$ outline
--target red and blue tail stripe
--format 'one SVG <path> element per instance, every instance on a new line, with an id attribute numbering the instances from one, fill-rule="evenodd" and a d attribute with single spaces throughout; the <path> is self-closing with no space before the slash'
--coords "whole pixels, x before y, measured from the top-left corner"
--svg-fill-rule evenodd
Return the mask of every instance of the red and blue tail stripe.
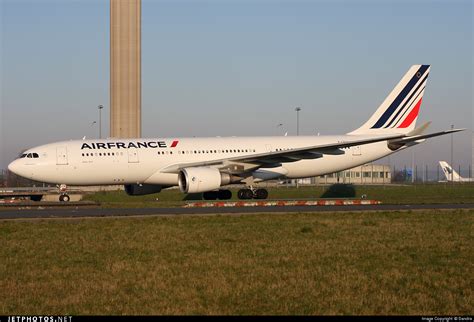
<path id="1" fill-rule="evenodd" d="M 394 127 L 403 128 L 409 127 L 416 118 L 421 104 L 422 98 L 421 94 L 424 90 L 424 84 L 429 73 L 428 70 L 430 66 L 428 65 L 421 65 L 408 82 L 381 116 L 371 128 L 374 129 Z M 403 117 L 411 109 L 406 118 L 404 120 Z"/>

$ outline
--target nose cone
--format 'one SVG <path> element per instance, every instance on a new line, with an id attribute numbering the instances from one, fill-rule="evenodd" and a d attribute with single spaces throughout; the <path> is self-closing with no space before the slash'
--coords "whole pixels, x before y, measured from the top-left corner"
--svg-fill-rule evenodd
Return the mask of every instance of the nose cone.
<path id="1" fill-rule="evenodd" d="M 8 166 L 9 171 L 10 171 L 19 176 L 24 177 L 28 177 L 26 169 L 21 159 L 19 159 L 10 163 Z"/>
<path id="2" fill-rule="evenodd" d="M 8 170 L 16 174 L 18 174 L 19 168 L 18 160 L 16 160 L 12 162 L 8 165 Z"/>

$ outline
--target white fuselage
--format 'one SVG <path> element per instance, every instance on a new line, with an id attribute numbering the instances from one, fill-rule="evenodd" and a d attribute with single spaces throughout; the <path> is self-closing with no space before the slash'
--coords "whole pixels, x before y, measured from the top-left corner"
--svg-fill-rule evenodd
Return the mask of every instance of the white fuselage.
<path id="1" fill-rule="evenodd" d="M 231 158 L 239 156 L 291 149 L 363 138 L 367 136 L 342 135 L 338 136 L 238 137 L 192 138 L 169 139 L 164 138 L 87 140 L 65 141 L 36 147 L 24 152 L 24 154 L 35 153 L 37 157 L 25 157 L 17 159 L 8 166 L 10 170 L 24 177 L 38 181 L 58 184 L 79 185 L 142 184 L 156 184 L 168 186 L 178 185 L 178 173 L 164 173 L 159 171 L 171 165 Z M 344 153 L 336 155 L 324 154 L 320 158 L 295 161 L 267 168 L 262 167 L 253 173 L 255 182 L 281 178 L 301 178 L 322 175 L 339 171 L 367 163 L 393 153 L 387 146 L 387 141 L 341 149 Z"/>

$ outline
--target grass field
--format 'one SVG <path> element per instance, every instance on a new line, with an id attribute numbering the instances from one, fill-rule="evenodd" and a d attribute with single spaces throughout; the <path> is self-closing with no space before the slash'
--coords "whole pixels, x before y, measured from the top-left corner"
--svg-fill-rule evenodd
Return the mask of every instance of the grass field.
<path id="1" fill-rule="evenodd" d="M 474 261 L 474 211 L 456 211 L 369 213 L 334 213 L 267 215 L 124 218 L 37 220 L 23 221 L 0 221 L 0 315 L 21 314 L 319 314 L 396 314 L 449 315 L 472 314 L 474 299 L 473 281 Z"/>
<path id="2" fill-rule="evenodd" d="M 431 185 L 413 185 L 399 186 L 395 185 L 375 186 L 354 186 L 355 193 L 354 197 L 359 198 L 364 194 L 370 199 L 375 199 L 387 204 L 416 203 L 474 203 L 474 184 L 433 184 Z M 164 190 L 160 193 L 156 194 L 141 196 L 127 196 L 124 191 L 112 192 L 101 192 L 84 196 L 84 200 L 90 200 L 100 202 L 103 207 L 163 207 L 183 205 L 185 195 L 175 188 L 171 190 Z M 284 199 L 319 198 L 324 195 L 328 188 L 323 186 L 303 186 L 298 189 L 291 187 L 268 188 L 270 199 Z M 233 189 L 233 200 L 236 200 L 237 190 Z"/>

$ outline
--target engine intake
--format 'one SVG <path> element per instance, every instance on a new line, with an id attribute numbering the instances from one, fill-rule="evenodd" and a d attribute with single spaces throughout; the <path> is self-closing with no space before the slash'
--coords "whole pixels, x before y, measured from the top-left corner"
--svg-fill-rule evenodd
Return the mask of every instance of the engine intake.
<path id="1" fill-rule="evenodd" d="M 204 167 L 194 167 L 190 168 L 186 168 L 180 171 L 178 177 L 178 182 L 181 192 L 186 193 L 198 193 L 202 192 L 211 191 L 219 188 L 220 186 L 228 184 L 231 182 L 231 176 L 225 173 L 221 173 L 218 169 L 214 168 Z"/>

